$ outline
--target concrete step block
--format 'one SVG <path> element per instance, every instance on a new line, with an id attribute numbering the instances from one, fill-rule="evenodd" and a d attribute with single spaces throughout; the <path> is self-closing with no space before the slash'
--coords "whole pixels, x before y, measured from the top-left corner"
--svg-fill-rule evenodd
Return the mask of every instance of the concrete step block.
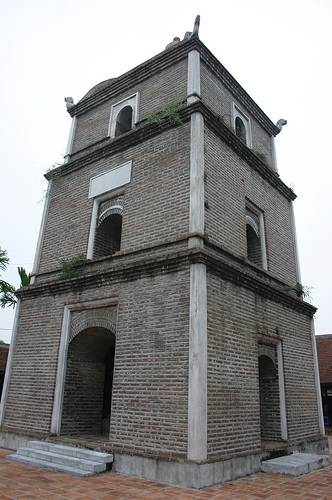
<path id="1" fill-rule="evenodd" d="M 321 455 L 302 453 L 293 453 L 293 454 L 272 459 L 261 462 L 261 471 L 269 473 L 275 473 L 286 474 L 294 476 L 299 476 L 320 468 L 330 465 L 330 459 L 328 455 Z"/>
<path id="2" fill-rule="evenodd" d="M 54 471 L 62 472 L 70 474 L 81 477 L 86 477 L 94 475 L 94 473 L 89 471 L 83 470 L 79 468 L 71 467 L 59 464 L 36 459 L 30 457 L 14 454 L 7 457 L 8 459 L 36 467 Z"/>
<path id="3" fill-rule="evenodd" d="M 92 450 L 59 444 L 42 441 L 32 441 L 28 443 L 28 447 L 31 448 L 52 452 L 72 457 L 85 459 L 102 463 L 108 464 L 113 462 L 113 455 L 109 453 L 104 453 Z"/>
<path id="4" fill-rule="evenodd" d="M 67 466 L 72 468 L 85 470 L 90 472 L 94 474 L 100 472 L 106 471 L 106 464 L 101 462 L 93 461 L 60 454 L 49 451 L 26 447 L 22 447 L 17 450 L 16 455 L 30 458 L 46 462 L 46 463 L 50 462 L 55 464 Z"/>

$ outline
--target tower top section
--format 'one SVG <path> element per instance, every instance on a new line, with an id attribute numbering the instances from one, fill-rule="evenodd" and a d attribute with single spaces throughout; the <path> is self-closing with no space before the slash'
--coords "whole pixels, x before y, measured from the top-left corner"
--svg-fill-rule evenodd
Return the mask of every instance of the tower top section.
<path id="1" fill-rule="evenodd" d="M 200 54 L 201 61 L 231 93 L 250 113 L 270 135 L 276 136 L 280 131 L 282 127 L 275 125 L 238 82 L 204 44 L 199 37 L 200 16 L 196 16 L 192 32 L 186 32 L 182 41 L 177 36 L 168 44 L 164 50 L 155 56 L 137 66 L 116 78 L 111 78 L 94 86 L 77 104 L 73 105 L 67 106 L 67 110 L 72 117 L 84 113 L 124 92 L 130 87 L 132 87 L 184 59 L 187 58 L 189 53 L 195 50 Z"/>

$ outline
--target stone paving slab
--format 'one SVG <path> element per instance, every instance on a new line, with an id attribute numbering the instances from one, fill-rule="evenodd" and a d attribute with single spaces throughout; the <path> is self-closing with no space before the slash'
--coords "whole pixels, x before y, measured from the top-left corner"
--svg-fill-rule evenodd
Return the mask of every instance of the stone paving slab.
<path id="1" fill-rule="evenodd" d="M 269 473 L 277 473 L 288 474 L 294 476 L 299 476 L 321 468 L 330 465 L 330 460 L 328 456 L 304 453 L 294 453 L 289 455 L 276 458 L 264 461 L 261 464 L 261 471 Z"/>
<path id="2" fill-rule="evenodd" d="M 314 471 L 304 476 L 294 477 L 277 474 L 260 473 L 216 486 L 195 490 L 165 485 L 112 472 L 106 472 L 99 475 L 87 478 L 79 478 L 60 473 L 36 469 L 23 464 L 11 462 L 5 458 L 12 451 L 0 449 L 0 500 L 31 500 L 35 499 L 46 500 L 64 500 L 68 499 L 87 500 L 174 500 L 201 500 L 205 499 L 222 500 L 257 500 L 261 499 L 304 500 L 318 499 L 323 500 L 332 500 L 332 466 Z M 332 439 L 329 446 L 332 447 Z"/>

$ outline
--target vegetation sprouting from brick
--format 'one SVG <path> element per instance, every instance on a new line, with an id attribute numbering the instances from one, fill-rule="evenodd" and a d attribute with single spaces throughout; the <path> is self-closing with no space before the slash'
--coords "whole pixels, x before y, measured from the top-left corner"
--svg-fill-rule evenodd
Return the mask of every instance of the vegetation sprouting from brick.
<path id="1" fill-rule="evenodd" d="M 15 307 L 17 300 L 15 293 L 17 288 L 5 281 L 0 278 L 0 305 L 2 308 L 9 307 Z M 20 279 L 20 288 L 29 285 L 31 281 L 31 275 L 22 267 L 18 266 L 17 269 Z M 8 256 L 7 251 L 0 247 L 0 270 L 5 271 L 8 265 L 10 260 Z"/>
<path id="2" fill-rule="evenodd" d="M 186 106 L 185 102 L 176 101 L 168 104 L 161 110 L 157 112 L 151 113 L 145 115 L 144 120 L 148 123 L 154 123 L 159 124 L 166 121 L 173 125 L 179 125 L 183 123 L 182 121 L 180 111 Z"/>
<path id="3" fill-rule="evenodd" d="M 87 260 L 84 255 L 80 255 L 67 258 L 63 258 L 59 259 L 59 262 L 61 270 L 61 278 L 66 279 L 77 277 L 80 273 L 83 267 Z"/>

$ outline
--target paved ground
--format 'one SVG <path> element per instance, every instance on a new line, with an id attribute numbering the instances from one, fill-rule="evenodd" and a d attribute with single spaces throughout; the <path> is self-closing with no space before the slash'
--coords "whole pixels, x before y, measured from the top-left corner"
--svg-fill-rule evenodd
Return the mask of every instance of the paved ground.
<path id="1" fill-rule="evenodd" d="M 6 460 L 6 455 L 11 452 L 0 449 L 0 500 L 17 499 L 28 500 L 32 499 L 53 500 L 68 499 L 91 500 L 99 499 L 122 500 L 188 500 L 207 499 L 222 500 L 281 499 L 285 500 L 300 499 L 317 499 L 332 500 L 332 466 L 319 470 L 298 478 L 260 473 L 221 485 L 200 490 L 195 490 L 169 486 L 127 476 L 112 472 L 88 478 L 76 478 L 61 473 L 51 472 L 12 462 Z M 332 438 L 330 438 L 330 447 L 332 450 Z"/>

